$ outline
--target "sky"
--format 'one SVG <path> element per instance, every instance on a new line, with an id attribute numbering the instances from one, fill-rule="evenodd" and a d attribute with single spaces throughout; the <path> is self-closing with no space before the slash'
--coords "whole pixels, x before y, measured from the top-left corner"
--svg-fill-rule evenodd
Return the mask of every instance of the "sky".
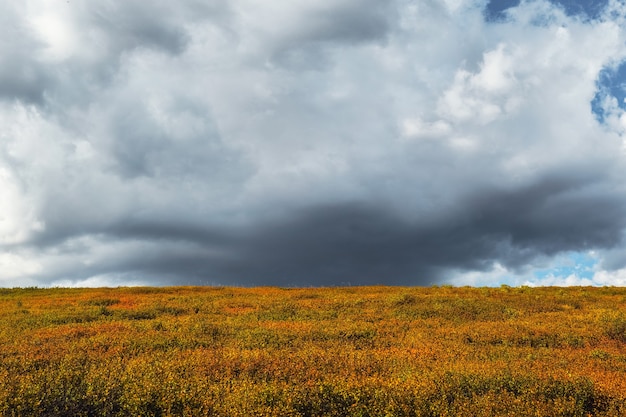
<path id="1" fill-rule="evenodd" d="M 0 286 L 232 285 L 237 286 L 434 285 L 626 285 L 626 0 L 537 0 L 299 0 L 177 1 L 107 0 L 0 0 Z"/>

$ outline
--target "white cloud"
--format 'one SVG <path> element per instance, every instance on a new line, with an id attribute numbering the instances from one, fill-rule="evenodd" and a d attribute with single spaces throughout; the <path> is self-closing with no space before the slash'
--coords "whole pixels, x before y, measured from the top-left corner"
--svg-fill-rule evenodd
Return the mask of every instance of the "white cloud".
<path id="1" fill-rule="evenodd" d="M 26 22 L 33 30 L 36 37 L 45 45 L 41 51 L 41 59 L 45 61 L 58 62 L 70 58 L 77 53 L 80 47 L 80 37 L 74 22 L 73 13 L 73 8 L 53 0 L 43 0 L 30 5 L 30 10 L 25 14 L 28 18 Z"/>
<path id="2" fill-rule="evenodd" d="M 13 287 L 20 286 L 34 286 L 37 282 L 33 277 L 42 271 L 42 267 L 38 262 L 23 256 L 11 253 L 0 253 L 0 268 L 2 271 L 2 275 L 0 278 L 0 286 L 9 286 Z"/>
<path id="3" fill-rule="evenodd" d="M 22 194 L 21 190 L 18 188 L 17 183 L 11 172 L 4 168 L 0 167 L 0 199 L 3 203 L 0 209 L 0 244 L 14 244 L 23 242 L 29 237 L 29 233 L 34 230 L 38 230 L 43 227 L 42 223 L 36 220 L 35 215 L 27 200 Z"/>
<path id="4" fill-rule="evenodd" d="M 614 271 L 598 271 L 594 276 L 593 281 L 594 285 L 603 286 L 626 286 L 626 268 L 624 268 Z"/>
<path id="5" fill-rule="evenodd" d="M 565 277 L 559 276 L 549 275 L 540 279 L 535 279 L 523 282 L 523 286 L 524 285 L 532 287 L 541 286 L 597 286 L 602 285 L 597 280 L 588 278 L 583 278 L 573 274 Z"/>

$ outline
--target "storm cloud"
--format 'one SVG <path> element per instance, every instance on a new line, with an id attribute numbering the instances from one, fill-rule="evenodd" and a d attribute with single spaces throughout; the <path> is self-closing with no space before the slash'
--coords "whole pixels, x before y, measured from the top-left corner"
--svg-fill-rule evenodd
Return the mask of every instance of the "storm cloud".
<path id="1" fill-rule="evenodd" d="M 612 0 L 589 7 L 577 2 L 540 0 L 490 3 L 484 0 L 302 1 L 291 4 L 274 1 L 156 1 L 62 2 L 43 0 L 0 4 L 0 286 L 180 284 L 307 286 L 311 285 L 556 284 L 626 285 L 625 115 L 619 78 L 626 55 L 626 3 Z M 559 276 L 545 273 L 576 253 L 594 260 L 588 275 Z"/>

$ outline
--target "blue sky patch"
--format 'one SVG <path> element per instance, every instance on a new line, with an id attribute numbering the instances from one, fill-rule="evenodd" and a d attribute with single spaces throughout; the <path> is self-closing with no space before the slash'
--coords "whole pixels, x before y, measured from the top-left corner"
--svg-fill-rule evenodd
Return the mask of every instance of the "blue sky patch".
<path id="1" fill-rule="evenodd" d="M 606 110 L 603 106 L 603 102 L 607 95 L 616 98 L 619 107 L 626 110 L 626 62 L 624 62 L 616 68 L 605 68 L 600 72 L 597 84 L 598 89 L 591 103 L 592 110 L 599 122 L 604 123 L 606 116 Z"/>
<path id="2" fill-rule="evenodd" d="M 569 252 L 562 260 L 562 261 L 552 268 L 538 270 L 534 272 L 534 277 L 539 280 L 549 277 L 561 277 L 565 278 L 569 276 L 573 275 L 579 278 L 593 279 L 595 267 L 599 261 L 596 258 L 587 253 L 577 252 Z"/>
<path id="3" fill-rule="evenodd" d="M 605 8 L 608 2 L 607 0 L 595 0 L 591 1 L 585 0 L 552 0 L 552 3 L 563 8 L 566 14 L 570 16 L 579 16 L 586 20 L 589 19 L 597 19 Z M 491 0 L 487 5 L 485 13 L 487 21 L 502 21 L 506 16 L 506 11 L 511 8 L 517 7 L 521 2 L 520 0 Z"/>
<path id="4" fill-rule="evenodd" d="M 586 17 L 590 19 L 597 19 L 600 15 L 608 2 L 607 0 L 555 0 L 551 2 L 560 5 L 569 16 L 579 16 Z"/>
<path id="5" fill-rule="evenodd" d="M 506 11 L 511 8 L 519 6 L 520 0 L 491 0 L 488 4 L 485 12 L 487 21 L 496 21 L 503 20 L 506 15 Z"/>

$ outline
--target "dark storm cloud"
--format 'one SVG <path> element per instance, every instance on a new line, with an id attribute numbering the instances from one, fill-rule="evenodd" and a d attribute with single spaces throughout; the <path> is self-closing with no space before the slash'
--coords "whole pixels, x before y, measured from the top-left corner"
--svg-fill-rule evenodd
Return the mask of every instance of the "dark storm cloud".
<path id="1" fill-rule="evenodd" d="M 129 223 L 117 225 L 114 232 L 116 238 L 163 243 L 162 249 L 137 254 L 121 265 L 109 266 L 131 271 L 138 276 L 147 276 L 162 283 L 259 285 L 270 284 L 283 286 L 361 284 L 428 285 L 445 281 L 445 271 L 451 269 L 487 271 L 496 260 L 511 270 L 523 270 L 527 262 L 538 256 L 552 255 L 567 250 L 575 251 L 614 246 L 619 242 L 626 212 L 624 201 L 616 196 L 595 196 L 590 179 L 556 178 L 543 178 L 541 182 L 516 190 L 487 190 L 475 194 L 452 215 L 435 219 L 402 220 L 398 215 L 385 209 L 355 203 L 311 208 L 292 214 L 289 218 L 252 227 L 208 230 L 181 223 Z"/>
<path id="2" fill-rule="evenodd" d="M 350 282 L 356 279 L 356 283 L 418 285 L 442 282 L 448 268 L 487 271 L 495 260 L 512 269 L 521 269 L 530 260 L 539 255 L 551 255 L 561 251 L 615 246 L 620 241 L 620 229 L 624 227 L 625 203 L 618 196 L 597 196 L 574 192 L 576 185 L 567 180 L 547 180 L 524 189 L 509 191 L 492 191 L 475 195 L 452 216 L 434 220 L 422 219 L 415 222 L 402 221 L 393 213 L 357 206 L 326 207 L 301 214 L 289 222 L 265 228 L 252 238 L 243 258 L 254 261 L 242 276 L 257 276 L 260 282 L 267 280 L 302 285 L 312 282 L 328 285 L 338 282 Z"/>

